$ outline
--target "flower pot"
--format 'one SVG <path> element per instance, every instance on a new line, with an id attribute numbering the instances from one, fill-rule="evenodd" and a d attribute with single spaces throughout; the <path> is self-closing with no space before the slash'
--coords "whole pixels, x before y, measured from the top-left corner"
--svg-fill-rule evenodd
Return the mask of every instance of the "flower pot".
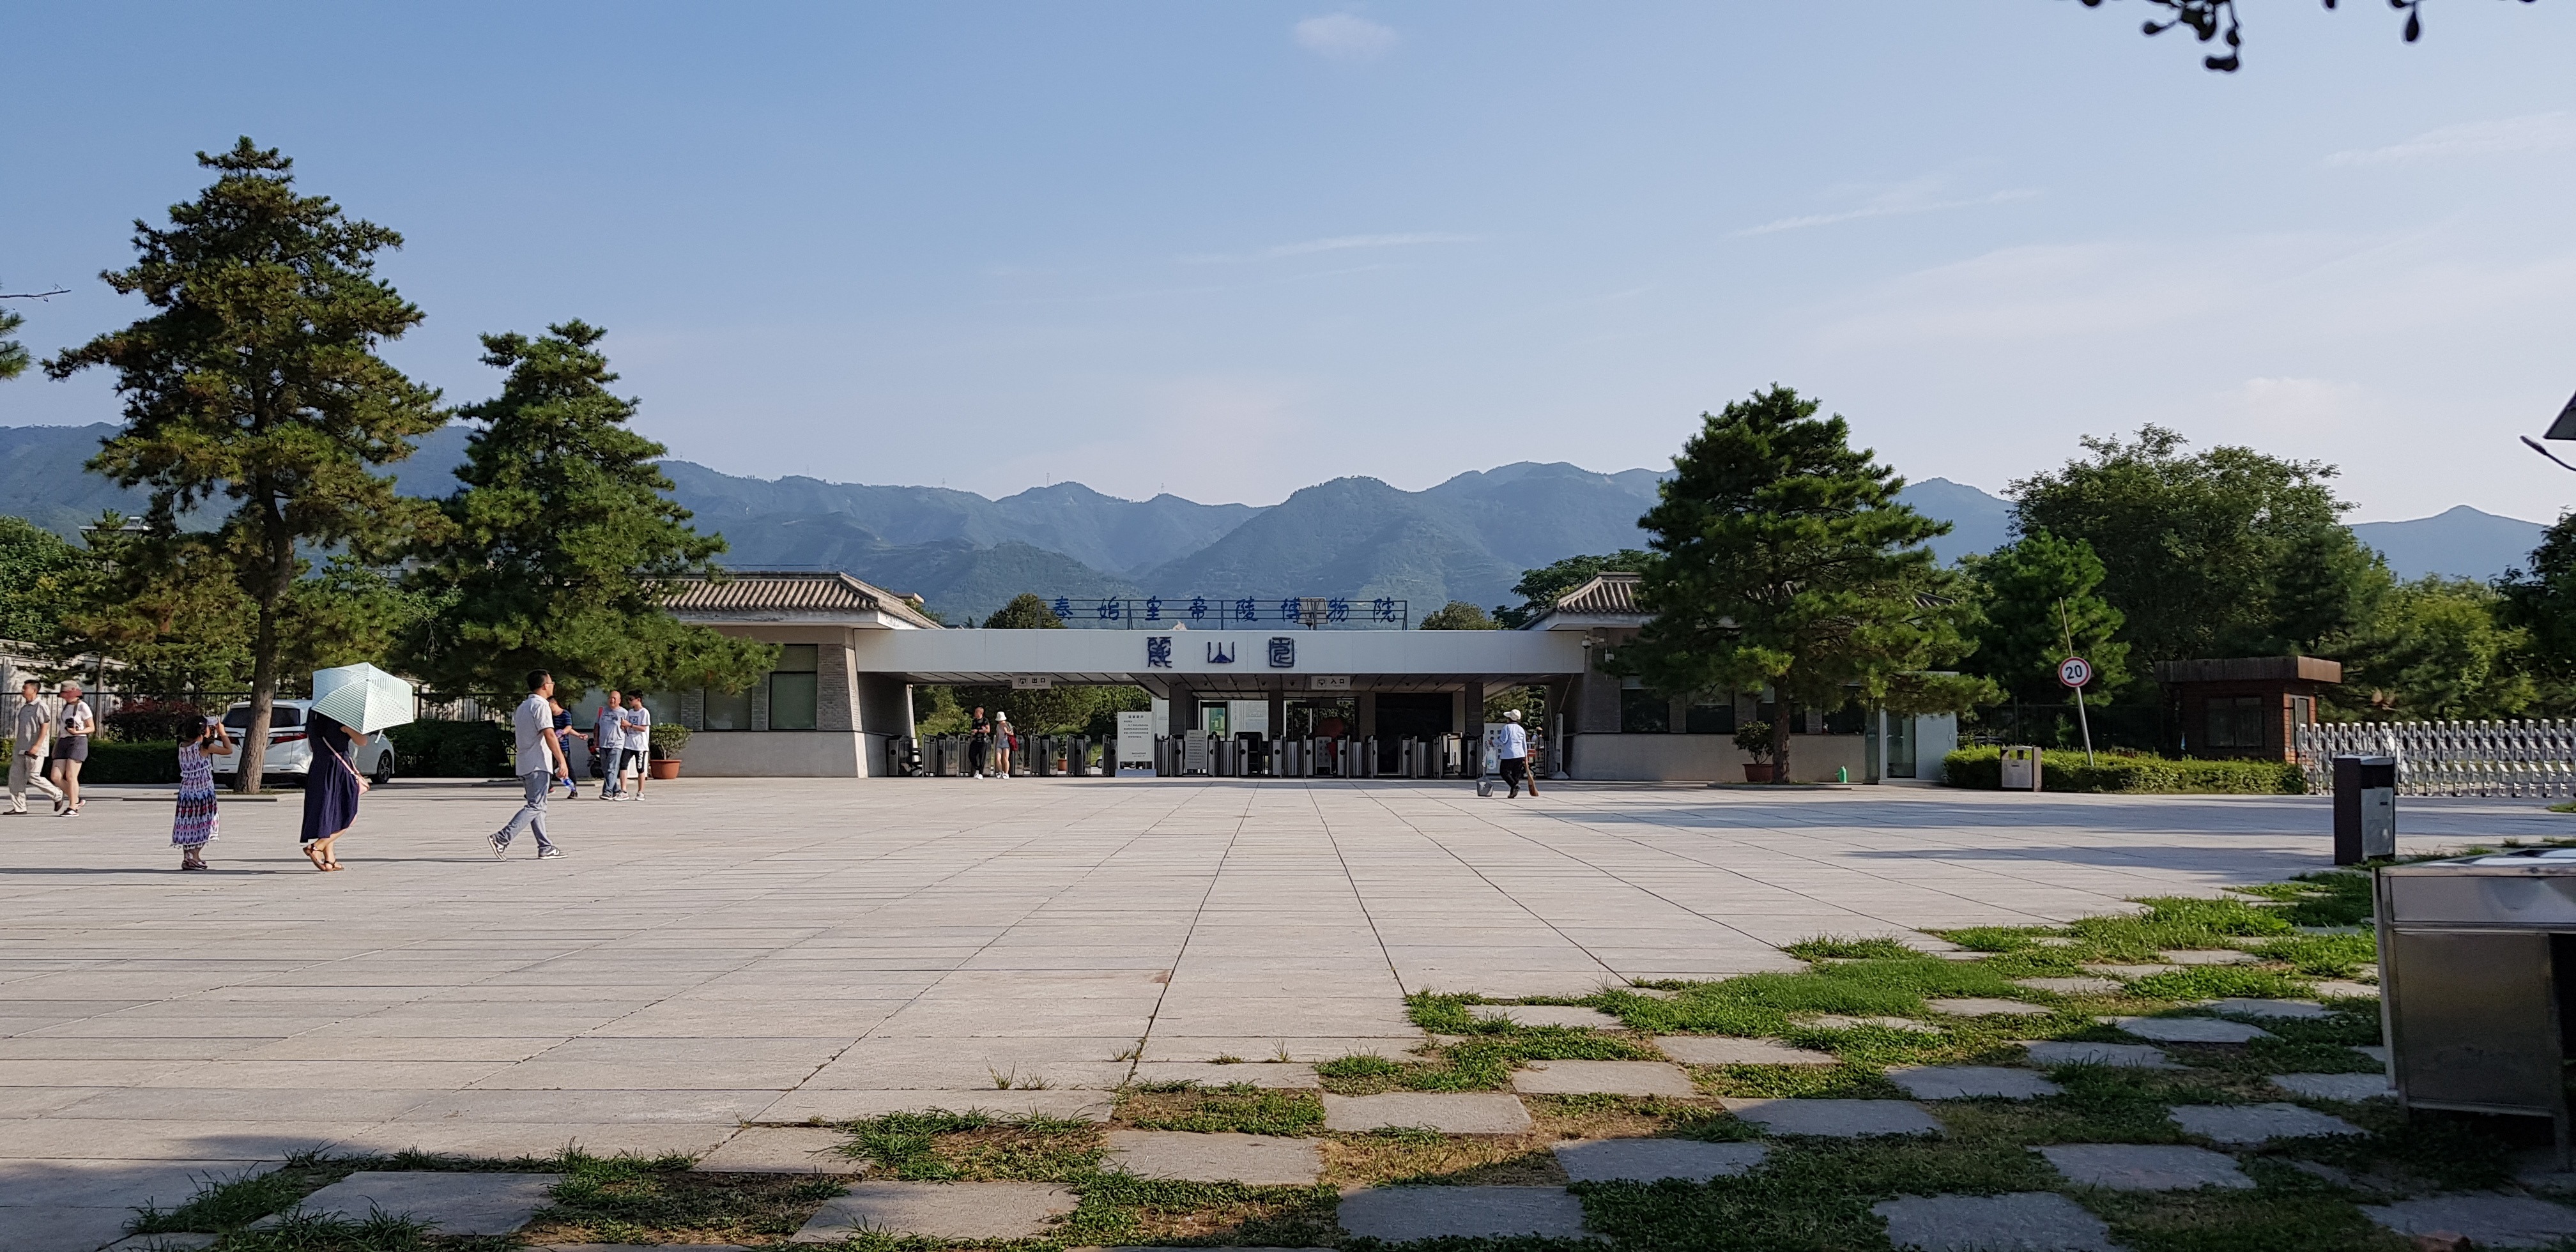
<path id="1" fill-rule="evenodd" d="M 1774 781 L 1776 765 L 1771 763 L 1748 763 L 1744 765 L 1745 779 L 1747 783 L 1768 783 Z"/>
<path id="2" fill-rule="evenodd" d="M 649 777 L 654 780 L 671 780 L 680 777 L 682 761 L 675 757 L 664 757 L 649 761 Z"/>

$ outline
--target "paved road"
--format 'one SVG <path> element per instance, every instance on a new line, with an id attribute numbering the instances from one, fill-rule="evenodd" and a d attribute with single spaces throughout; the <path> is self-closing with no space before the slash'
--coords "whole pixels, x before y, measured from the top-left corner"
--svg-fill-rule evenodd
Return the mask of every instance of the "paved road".
<path id="1" fill-rule="evenodd" d="M 96 800 L 79 820 L 0 816 L 0 1252 L 59 1252 L 113 1236 L 129 1204 L 184 1199 L 192 1173 L 239 1170 L 315 1143 L 502 1154 L 549 1152 L 574 1138 L 595 1150 L 704 1150 L 744 1121 L 857 1116 L 925 1097 L 1010 1084 L 1057 1105 L 1166 1063 L 1400 1051 L 1416 1042 L 1399 997 L 1422 988 L 1520 995 L 1582 992 L 1608 982 L 1794 967 L 1771 946 L 1816 934 L 2064 920 L 2154 893 L 2200 893 L 2316 868 L 2325 860 L 2326 804 L 2309 798 L 2037 798 L 1889 788 L 1766 794 L 1655 786 L 1559 786 L 1534 801 L 1479 800 L 1462 784 L 1026 780 L 680 782 L 638 804 L 557 806 L 565 859 L 493 861 L 483 838 L 516 803 L 507 789 L 407 782 L 374 792 L 343 850 L 347 873 L 314 874 L 295 853 L 296 803 L 227 802 L 212 874 L 172 873 L 167 802 Z M 2409 845 L 2576 832 L 2532 802 L 2408 802 Z"/>

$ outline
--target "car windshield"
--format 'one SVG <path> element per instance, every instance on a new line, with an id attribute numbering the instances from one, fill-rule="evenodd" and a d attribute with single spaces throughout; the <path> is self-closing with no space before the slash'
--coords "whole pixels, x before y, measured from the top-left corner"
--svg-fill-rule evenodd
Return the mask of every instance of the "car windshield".
<path id="1" fill-rule="evenodd" d="M 281 705 L 272 707 L 272 730 L 303 726 L 303 709 Z M 224 716 L 222 724 L 237 731 L 246 729 L 250 725 L 251 711 L 247 704 L 231 707 Z"/>

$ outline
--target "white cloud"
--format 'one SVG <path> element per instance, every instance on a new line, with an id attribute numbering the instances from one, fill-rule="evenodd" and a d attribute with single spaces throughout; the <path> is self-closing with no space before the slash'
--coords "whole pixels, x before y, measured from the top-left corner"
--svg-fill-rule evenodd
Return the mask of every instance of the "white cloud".
<path id="1" fill-rule="evenodd" d="M 1337 13 L 1304 19 L 1293 26 L 1293 37 L 1299 46 L 1332 59 L 1357 62 L 1376 59 L 1391 51 L 1399 40 L 1398 34 L 1390 27 L 1347 13 Z"/>
<path id="2" fill-rule="evenodd" d="M 1857 208 L 1835 212 L 1782 218 L 1735 232 L 1737 236 L 1753 236 L 1877 217 L 1905 215 L 1998 204 L 2034 198 L 2040 194 L 2036 189 L 2010 189 L 1970 198 L 1932 199 L 1939 181 L 1923 178 L 1882 192 Z"/>
<path id="3" fill-rule="evenodd" d="M 2566 112 L 2554 112 L 2466 123 L 2434 129 L 2398 143 L 2377 148 L 2346 150 L 2329 155 L 2324 162 L 2329 166 L 2356 167 L 2466 156 L 2554 151 L 2576 145 L 2576 116 Z"/>
<path id="4" fill-rule="evenodd" d="M 1328 237 L 1272 246 L 1243 254 L 1199 254 L 1179 258 L 1188 263 L 1212 263 L 1258 261 L 1353 249 L 1367 249 L 1476 242 L 1485 237 L 1476 235 L 1434 232 L 1416 232 Z"/>

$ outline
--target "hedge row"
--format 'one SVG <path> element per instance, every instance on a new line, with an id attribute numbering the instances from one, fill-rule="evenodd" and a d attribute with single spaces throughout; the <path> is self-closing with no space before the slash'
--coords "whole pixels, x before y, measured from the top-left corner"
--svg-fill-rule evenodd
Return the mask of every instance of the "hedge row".
<path id="1" fill-rule="evenodd" d="M 2043 791 L 2069 793 L 2299 794 L 2305 791 L 2305 777 L 2295 764 L 2280 761 L 2171 759 L 2148 755 L 2100 755 L 2088 766 L 2079 751 L 2053 750 L 2043 752 L 2041 779 Z M 1958 750 L 1943 758 L 1947 785 L 1971 789 L 2000 790 L 2000 748 L 1984 747 Z"/>
<path id="2" fill-rule="evenodd" d="M 144 742 L 115 742 L 93 737 L 81 773 L 82 783 L 112 784 L 152 784 L 175 785 L 179 780 L 176 741 Z M 0 738 L 5 751 L 14 753 L 14 742 Z"/>
<path id="3" fill-rule="evenodd" d="M 506 777 L 512 774 L 513 731 L 506 725 L 488 721 L 418 721 L 390 728 L 387 733 L 395 746 L 397 775 L 408 777 Z"/>

